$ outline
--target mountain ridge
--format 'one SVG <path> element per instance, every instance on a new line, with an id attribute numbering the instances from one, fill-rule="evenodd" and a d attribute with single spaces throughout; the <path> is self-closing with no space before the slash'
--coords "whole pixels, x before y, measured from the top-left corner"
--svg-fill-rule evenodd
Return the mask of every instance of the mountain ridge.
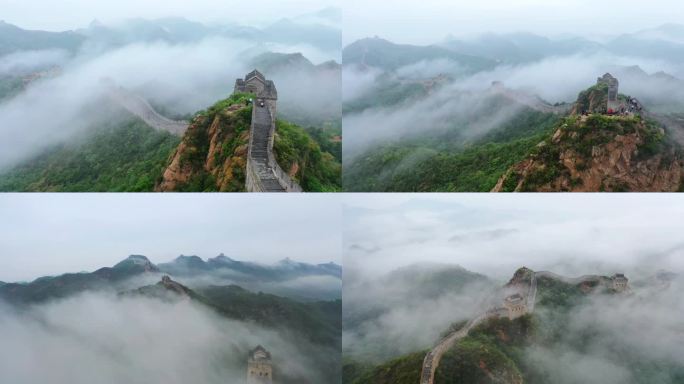
<path id="1" fill-rule="evenodd" d="M 682 148 L 673 138 L 669 128 L 663 126 L 654 119 L 658 115 L 653 115 L 635 99 L 624 95 L 616 95 L 616 101 L 630 110 L 623 113 L 614 112 L 608 108 L 608 86 L 601 82 L 580 93 L 571 114 L 560 121 L 552 135 L 542 142 L 523 160 L 515 164 L 500 177 L 491 192 L 520 191 L 595 191 L 662 191 L 673 192 L 682 190 L 684 183 L 684 164 Z"/>
<path id="2" fill-rule="evenodd" d="M 210 264 L 196 256 L 192 257 L 180 256 L 170 263 L 153 264 L 147 257 L 140 255 L 131 255 L 111 267 L 103 267 L 91 272 L 65 273 L 60 275 L 39 277 L 29 282 L 17 282 L 0 284 L 0 297 L 14 303 L 39 302 L 54 298 L 65 297 L 86 290 L 96 290 L 119 289 L 130 279 L 143 278 L 167 274 L 189 277 L 214 272 L 218 273 L 233 272 L 232 277 L 240 277 L 235 281 L 252 281 L 272 282 L 285 281 L 307 276 L 330 276 L 336 278 L 341 278 L 341 266 L 334 263 L 332 268 L 327 264 L 316 265 L 304 263 L 297 263 L 302 267 L 284 270 L 276 263 L 272 265 L 263 265 L 255 263 L 236 261 L 230 264 L 221 263 L 217 265 Z M 186 260 L 192 260 L 196 263 L 198 259 L 202 261 L 203 269 L 193 269 L 188 267 Z M 210 261 L 221 257 L 220 255 Z"/>

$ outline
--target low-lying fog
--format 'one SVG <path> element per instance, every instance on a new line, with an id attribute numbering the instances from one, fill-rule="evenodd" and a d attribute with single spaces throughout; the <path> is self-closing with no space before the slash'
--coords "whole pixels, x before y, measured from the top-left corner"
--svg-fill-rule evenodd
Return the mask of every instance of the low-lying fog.
<path id="1" fill-rule="evenodd" d="M 629 56 L 604 49 L 578 50 L 568 54 L 549 54 L 539 59 L 516 63 L 499 63 L 492 69 L 485 69 L 473 73 L 454 61 L 445 59 L 424 59 L 390 72 L 372 67 L 359 67 L 353 64 L 345 65 L 343 72 L 343 102 L 349 104 L 362 99 L 370 100 L 366 109 L 345 113 L 343 118 L 345 135 L 344 160 L 349 161 L 376 145 L 394 141 L 407 137 L 423 137 L 451 129 L 458 129 L 466 139 L 479 137 L 516 116 L 510 109 L 494 109 L 489 90 L 493 81 L 502 81 L 506 87 L 539 97 L 550 104 L 574 102 L 581 91 L 595 84 L 598 77 L 609 71 L 620 80 L 620 93 L 636 97 L 652 112 L 665 113 L 680 112 L 684 106 L 684 69 L 680 60 L 668 59 L 666 54 L 660 55 L 640 51 L 646 43 L 642 44 Z M 440 75 L 447 75 L 451 81 L 431 90 L 426 97 L 408 99 L 392 105 L 381 106 L 385 84 L 408 83 L 420 84 Z"/>
<path id="2" fill-rule="evenodd" d="M 147 383 L 158 382 L 183 384 L 191 382 L 206 383 L 246 383 L 248 351 L 260 343 L 272 353 L 273 361 L 280 373 L 293 377 L 304 377 L 313 383 L 325 376 L 312 357 L 319 353 L 331 353 L 316 349 L 300 339 L 264 329 L 251 323 L 228 320 L 190 301 L 168 302 L 144 298 L 121 298 L 114 295 L 88 293 L 20 310 L 0 303 L 0 382 L 21 384 L 48 382 L 57 384 L 92 383 Z"/>
<path id="3" fill-rule="evenodd" d="M 232 93 L 235 80 L 253 69 L 252 60 L 262 52 L 301 53 L 316 65 L 331 60 L 339 61 L 339 50 L 329 50 L 306 43 L 273 43 L 227 37 L 217 32 L 198 39 L 181 42 L 149 41 L 142 39 L 121 45 L 105 46 L 84 44 L 74 55 L 58 50 L 36 51 L 21 51 L 0 57 L 0 75 L 24 76 L 28 73 L 45 70 L 50 72 L 42 78 L 34 81 L 21 93 L 0 103 L 0 171 L 37 154 L 46 147 L 68 139 L 80 131 L 95 126 L 110 118 L 101 108 L 106 102 L 107 88 L 102 80 L 106 79 L 141 95 L 175 116 L 188 115 L 209 106 Z M 264 74 L 275 81 L 280 99 L 279 115 L 306 124 L 310 121 L 340 120 L 341 77 L 338 69 L 312 70 L 288 66 Z"/>
<path id="4" fill-rule="evenodd" d="M 614 351 L 628 352 L 631 361 L 653 361 L 680 367 L 684 334 L 680 318 L 684 310 L 684 299 L 681 295 L 684 249 L 679 232 L 683 218 L 679 195 L 612 195 L 556 195 L 476 196 L 434 194 L 429 196 L 349 196 L 345 208 L 343 342 L 345 355 L 359 361 L 381 362 L 393 357 L 430 348 L 450 324 L 470 318 L 485 309 L 493 291 L 508 281 L 519 267 L 525 266 L 537 271 L 550 271 L 570 277 L 591 274 L 609 275 L 625 272 L 635 293 L 627 297 L 594 297 L 564 319 L 567 333 L 554 347 L 536 347 L 526 351 L 527 357 L 558 383 L 616 383 L 634 380 L 634 371 Z M 479 280 L 444 291 L 417 293 L 434 284 L 434 278 L 415 278 L 428 272 L 453 271 L 456 266 L 487 276 L 489 280 Z M 662 270 L 679 274 L 668 286 L 653 277 Z M 537 314 L 550 321 L 562 321 L 541 309 Z M 595 369 L 603 369 L 613 375 L 594 377 Z M 440 286 L 455 284 L 456 280 L 446 280 Z M 593 329 L 598 333 L 587 340 Z M 671 383 L 665 376 L 660 383 Z"/>

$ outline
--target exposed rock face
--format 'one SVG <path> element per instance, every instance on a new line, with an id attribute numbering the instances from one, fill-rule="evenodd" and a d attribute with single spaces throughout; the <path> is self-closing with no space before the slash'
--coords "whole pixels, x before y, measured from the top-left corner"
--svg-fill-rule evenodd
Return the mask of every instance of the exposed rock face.
<path id="1" fill-rule="evenodd" d="M 155 187 L 156 191 L 172 191 L 176 190 L 177 186 L 187 183 L 191 175 L 192 171 L 190 164 L 185 164 L 181 167 L 181 154 L 186 152 L 188 145 L 183 141 L 178 146 L 168 166 L 164 171 L 161 183 Z M 191 125 L 188 130 L 192 130 L 195 125 Z"/>
<path id="2" fill-rule="evenodd" d="M 521 267 L 515 272 L 513 276 L 509 281 L 506 286 L 527 285 L 530 283 L 534 271 L 526 267 Z"/>
<path id="3" fill-rule="evenodd" d="M 166 275 L 162 277 L 161 281 L 157 284 L 163 287 L 168 290 L 173 292 L 181 296 L 185 297 L 189 296 L 190 290 L 176 281 L 172 280 L 169 276 Z"/>
<path id="4" fill-rule="evenodd" d="M 640 117 L 590 115 L 592 116 L 572 116 L 565 119 L 550 139 L 539 144 L 536 150 L 526 159 L 516 164 L 501 177 L 492 191 L 538 191 L 542 192 L 565 191 L 638 191 L 651 192 L 680 191 L 684 175 L 684 165 L 679 148 L 667 136 L 664 130 L 652 123 L 642 121 Z"/>
<path id="5" fill-rule="evenodd" d="M 222 109 L 209 112 L 196 117 L 188 128 L 181 142 L 170 159 L 161 179 L 156 188 L 157 191 L 179 191 L 191 189 L 197 191 L 207 190 L 222 191 L 244 191 L 244 175 L 249 139 L 249 126 L 251 119 L 251 108 L 241 104 L 234 104 Z"/>

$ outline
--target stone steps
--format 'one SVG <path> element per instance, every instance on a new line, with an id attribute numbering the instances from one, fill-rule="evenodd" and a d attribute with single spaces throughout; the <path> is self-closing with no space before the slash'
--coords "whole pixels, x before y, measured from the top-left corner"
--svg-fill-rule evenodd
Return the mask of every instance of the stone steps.
<path id="1" fill-rule="evenodd" d="M 280 183 L 273 170 L 268 164 L 268 159 L 270 134 L 272 123 L 270 113 L 266 107 L 260 107 L 255 105 L 256 110 L 252 128 L 252 146 L 250 152 L 252 162 L 255 166 L 256 175 L 259 179 L 259 183 L 265 192 L 285 192 L 286 190 Z"/>

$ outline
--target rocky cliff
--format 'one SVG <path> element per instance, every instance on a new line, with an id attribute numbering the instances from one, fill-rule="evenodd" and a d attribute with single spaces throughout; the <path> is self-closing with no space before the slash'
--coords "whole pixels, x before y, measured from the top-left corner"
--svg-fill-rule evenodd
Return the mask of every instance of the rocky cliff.
<path id="1" fill-rule="evenodd" d="M 169 159 L 160 179 L 155 186 L 155 191 L 210 191 L 233 192 L 245 191 L 245 174 L 248 152 L 252 114 L 252 106 L 248 104 L 250 94 L 234 94 L 229 98 L 218 102 L 213 106 L 196 114 L 178 146 Z M 277 119 L 274 141 L 274 154 L 279 165 L 306 191 L 334 191 L 340 189 L 341 164 L 329 153 L 321 150 L 320 146 L 302 127 Z"/>
<path id="2" fill-rule="evenodd" d="M 561 191 L 642 191 L 646 192 L 667 191 L 677 191 L 682 188 L 684 163 L 681 149 L 657 123 L 643 119 L 639 116 L 579 115 L 574 114 L 562 120 L 552 136 L 538 145 L 527 158 L 512 166 L 498 181 L 492 192 L 513 191 L 540 191 L 544 192 Z M 586 107 L 593 110 L 595 104 L 589 96 Z"/>
<path id="3" fill-rule="evenodd" d="M 198 113 L 192 121 L 176 150 L 171 157 L 160 181 L 156 187 L 156 191 L 244 191 L 244 171 L 247 158 L 252 107 L 245 102 L 249 96 L 237 94 L 219 102 L 207 110 Z"/>

